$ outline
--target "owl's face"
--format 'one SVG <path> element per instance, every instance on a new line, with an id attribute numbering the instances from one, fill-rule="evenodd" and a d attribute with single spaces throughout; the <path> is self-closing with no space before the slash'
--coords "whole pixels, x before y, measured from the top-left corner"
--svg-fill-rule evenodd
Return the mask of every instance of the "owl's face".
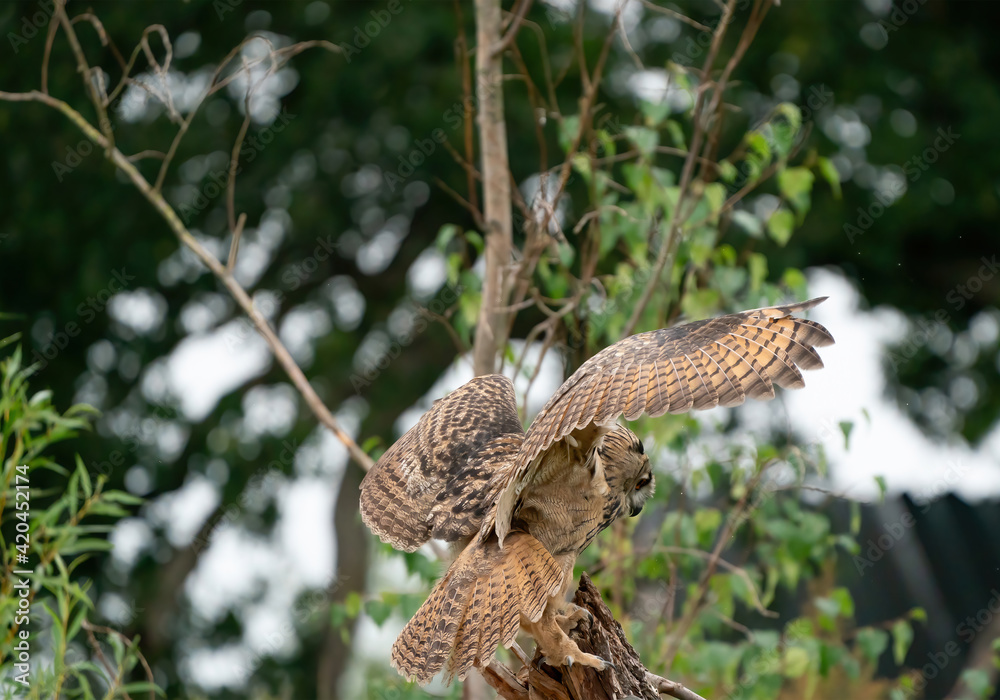
<path id="1" fill-rule="evenodd" d="M 621 494 L 630 515 L 634 517 L 640 513 L 647 499 L 651 497 L 655 488 L 655 482 L 649 459 L 639 438 L 630 429 L 620 426 L 605 436 L 598 450 L 605 470 L 605 477 L 611 492 Z"/>

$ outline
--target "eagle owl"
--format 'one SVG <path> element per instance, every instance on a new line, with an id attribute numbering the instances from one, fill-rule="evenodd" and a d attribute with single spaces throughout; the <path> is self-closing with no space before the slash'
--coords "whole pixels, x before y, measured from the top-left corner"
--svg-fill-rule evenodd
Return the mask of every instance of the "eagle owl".
<path id="1" fill-rule="evenodd" d="M 490 663 L 500 645 L 510 648 L 520 628 L 532 636 L 550 665 L 580 664 L 604 670 L 610 662 L 580 650 L 566 633 L 588 613 L 565 601 L 577 556 L 618 517 L 637 515 L 655 488 L 651 464 L 637 435 L 617 423 L 619 415 L 627 419 L 741 404 L 747 398 L 772 399 L 775 385 L 795 389 L 805 385 L 799 370 L 823 367 L 815 347 L 834 343 L 824 326 L 793 315 L 823 302 L 824 297 L 804 302 L 742 312 L 627 337 L 590 358 L 558 389 L 525 432 L 519 420 L 512 383 L 502 375 L 479 376 L 434 403 L 431 409 L 380 458 L 361 483 L 360 512 L 368 528 L 398 550 L 413 551 L 433 537 L 454 543 L 461 552 L 393 644 L 392 665 L 406 678 L 424 683 L 444 669 L 449 679 Z"/>

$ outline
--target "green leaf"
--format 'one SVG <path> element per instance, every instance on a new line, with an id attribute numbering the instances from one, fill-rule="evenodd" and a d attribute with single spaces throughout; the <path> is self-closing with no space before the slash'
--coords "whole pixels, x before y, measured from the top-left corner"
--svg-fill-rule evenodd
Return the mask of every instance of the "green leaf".
<path id="1" fill-rule="evenodd" d="M 344 604 L 337 603 L 333 603 L 330 608 L 331 624 L 334 628 L 339 628 L 345 623 L 348 618 Z"/>
<path id="2" fill-rule="evenodd" d="M 718 174 L 720 179 L 727 184 L 732 184 L 736 179 L 738 175 L 738 171 L 734 164 L 727 160 L 725 160 L 718 163 Z"/>
<path id="3" fill-rule="evenodd" d="M 850 502 L 850 533 L 855 536 L 860 532 L 861 524 L 861 510 L 859 502 L 852 500 Z"/>
<path id="4" fill-rule="evenodd" d="M 667 120 L 665 125 L 674 147 L 686 151 L 687 147 L 683 130 L 679 123 L 673 120 Z"/>
<path id="5" fill-rule="evenodd" d="M 750 236 L 754 238 L 763 238 L 763 225 L 759 218 L 745 210 L 738 210 L 732 213 L 732 221 L 742 229 Z"/>
<path id="6" fill-rule="evenodd" d="M 844 444 L 845 450 L 849 448 L 849 441 L 851 433 L 853 429 L 854 425 L 852 421 L 840 421 L 838 424 L 844 436 Z"/>
<path id="7" fill-rule="evenodd" d="M 77 469 L 80 475 L 80 482 L 83 488 L 86 498 L 90 498 L 93 494 L 93 485 L 89 473 L 80 456 L 77 454 L 75 457 Z"/>
<path id="8" fill-rule="evenodd" d="M 854 615 L 854 604 L 853 599 L 848 589 L 840 586 L 832 591 L 830 597 L 837 602 L 840 608 L 840 615 L 846 618 L 852 618 Z"/>
<path id="9" fill-rule="evenodd" d="M 165 693 L 154 683 L 148 681 L 141 681 L 124 685 L 119 692 L 130 693 L 148 692 L 152 691 L 161 696 L 165 697 Z"/>
<path id="10" fill-rule="evenodd" d="M 830 186 L 836 199 L 841 199 L 842 194 L 841 189 L 839 173 L 831 160 L 825 157 L 817 157 L 817 168 L 820 174 Z"/>
<path id="11" fill-rule="evenodd" d="M 857 644 L 865 658 L 874 665 L 888 646 L 889 634 L 883 630 L 872 628 L 863 628 L 858 631 L 856 635 Z"/>
<path id="12" fill-rule="evenodd" d="M 715 269 L 715 274 L 713 278 L 714 283 L 724 298 L 730 299 L 735 298 L 740 291 L 745 287 L 748 275 L 747 271 L 743 268 L 717 266 Z"/>
<path id="13" fill-rule="evenodd" d="M 801 112 L 796 105 L 785 102 L 778 105 L 775 109 L 774 114 L 767 125 L 775 145 L 775 149 L 782 158 L 787 157 L 791 151 L 801 127 Z"/>
<path id="14" fill-rule="evenodd" d="M 74 472 L 70 477 L 68 484 L 66 497 L 69 510 L 74 516 L 78 511 L 78 494 L 79 472 Z"/>
<path id="15" fill-rule="evenodd" d="M 581 153 L 576 153 L 572 159 L 572 165 L 574 170 L 581 174 L 587 183 L 591 182 L 593 175 L 590 159 L 588 155 Z"/>
<path id="16" fill-rule="evenodd" d="M 782 284 L 792 290 L 796 295 L 804 298 L 808 295 L 807 286 L 807 282 L 803 273 L 799 270 L 795 268 L 787 268 L 782 277 Z"/>
<path id="17" fill-rule="evenodd" d="M 71 622 L 67 630 L 67 639 L 71 641 L 74 639 L 81 626 L 84 619 L 89 611 L 86 606 L 80 606 L 75 613 Z"/>
<path id="18" fill-rule="evenodd" d="M 750 287 L 751 291 L 756 291 L 760 289 L 762 283 L 766 280 L 768 272 L 768 265 L 766 256 L 760 253 L 752 253 L 748 259 L 747 264 L 750 276 Z"/>
<path id="19" fill-rule="evenodd" d="M 884 502 L 887 491 L 887 486 L 886 479 L 882 475 L 878 475 L 874 477 L 879 491 L 879 498 L 880 502 Z"/>
<path id="20" fill-rule="evenodd" d="M 60 553 L 65 555 L 91 551 L 109 551 L 113 549 L 112 543 L 106 540 L 94 538 L 81 538 L 66 545 L 60 549 Z M 123 511 L 124 515 L 129 514 Z"/>
<path id="21" fill-rule="evenodd" d="M 355 591 L 351 591 L 346 597 L 344 604 L 345 611 L 347 616 L 352 619 L 357 617 L 362 607 L 362 597 Z"/>
<path id="22" fill-rule="evenodd" d="M 985 669 L 965 669 L 961 675 L 961 680 L 973 695 L 978 698 L 987 698 L 992 697 L 993 689 L 990 683 L 990 675 Z"/>
<path id="23" fill-rule="evenodd" d="M 893 657 L 897 665 L 902 665 L 913 640 L 913 630 L 910 624 L 907 620 L 899 620 L 892 626 L 893 650 Z"/>
<path id="24" fill-rule="evenodd" d="M 800 222 L 811 207 L 811 192 L 814 180 L 814 174 L 807 168 L 801 167 L 785 168 L 780 172 L 777 179 L 780 192 L 788 201 L 799 217 Z"/>
<path id="25" fill-rule="evenodd" d="M 780 246 L 784 246 L 790 240 L 795 221 L 792 212 L 782 206 L 770 217 L 767 223 L 767 230 L 773 240 Z"/>
<path id="26" fill-rule="evenodd" d="M 782 658 L 783 674 L 789 678 L 796 678 L 802 676 L 807 670 L 809 666 L 809 655 L 806 649 L 797 646 L 785 648 Z"/>
<path id="27" fill-rule="evenodd" d="M 459 301 L 459 312 L 461 317 L 469 326 L 473 326 L 476 322 L 480 305 L 481 295 L 479 292 L 467 291 L 460 296 Z"/>
<path id="28" fill-rule="evenodd" d="M 18 341 L 22 337 L 22 333 L 17 332 L 0 340 L 0 349 L 1 349 L 13 343 Z M 4 317 L 0 314 L 0 318 Z"/>
<path id="29" fill-rule="evenodd" d="M 600 232 L 601 236 L 600 245 L 600 255 L 602 259 L 613 250 L 621 236 L 623 228 L 619 225 L 602 226 Z"/>
<path id="30" fill-rule="evenodd" d="M 105 501 L 113 503 L 120 503 L 126 505 L 140 505 L 146 502 L 144 498 L 119 490 L 113 490 L 102 493 L 102 497 Z M 378 436 L 374 436 L 365 441 L 362 448 L 367 452 L 374 448 L 381 440 Z"/>
<path id="31" fill-rule="evenodd" d="M 568 153 L 579 131 L 580 119 L 579 115 L 573 115 L 564 118 L 560 124 L 559 133 L 559 142 L 560 146 L 565 153 Z"/>
<path id="32" fill-rule="evenodd" d="M 746 160 L 750 167 L 747 176 L 748 181 L 756 180 L 764 166 L 770 163 L 772 153 L 771 148 L 763 134 L 757 131 L 748 133 L 746 137 L 747 149 Z"/>
<path id="33" fill-rule="evenodd" d="M 726 200 L 726 187 L 720 183 L 711 183 L 705 187 L 704 198 L 712 214 L 717 216 Z"/>
<path id="34" fill-rule="evenodd" d="M 436 246 L 440 251 L 444 252 L 451 240 L 454 239 L 460 230 L 458 226 L 451 224 L 445 224 L 440 228 L 436 238 Z"/>
<path id="35" fill-rule="evenodd" d="M 700 289 L 686 292 L 681 300 L 681 307 L 683 312 L 692 320 L 698 320 L 706 318 L 713 315 L 718 308 L 720 297 L 719 292 L 714 289 Z"/>
<path id="36" fill-rule="evenodd" d="M 52 392 L 51 390 L 42 390 L 33 395 L 28 402 L 29 406 L 37 406 L 41 404 L 47 404 L 51 402 Z"/>
<path id="37" fill-rule="evenodd" d="M 377 625 L 381 626 L 391 615 L 394 608 L 383 600 L 369 600 L 364 605 L 365 611 Z"/>
<path id="38" fill-rule="evenodd" d="M 659 135 L 656 130 L 644 127 L 630 126 L 625 128 L 624 132 L 628 139 L 633 142 L 644 157 L 652 157 L 659 142 Z"/>
<path id="39" fill-rule="evenodd" d="M 466 231 L 465 236 L 465 240 L 470 244 L 471 244 L 476 251 L 478 255 L 482 255 L 485 249 L 485 245 L 484 240 L 481 234 L 475 231 Z"/>
<path id="40" fill-rule="evenodd" d="M 645 118 L 645 122 L 647 126 L 654 127 L 660 125 L 669 114 L 670 110 L 667 101 L 653 102 L 643 100 L 640 103 L 640 108 Z"/>

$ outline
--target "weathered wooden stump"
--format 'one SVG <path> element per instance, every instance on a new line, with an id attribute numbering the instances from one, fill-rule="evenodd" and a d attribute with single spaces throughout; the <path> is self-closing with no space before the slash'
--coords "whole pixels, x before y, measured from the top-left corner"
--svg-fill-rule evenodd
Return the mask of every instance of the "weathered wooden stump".
<path id="1" fill-rule="evenodd" d="M 623 628 L 615 619 L 588 575 L 583 573 L 574 600 L 576 604 L 589 610 L 593 616 L 592 624 L 583 623 L 569 633 L 583 652 L 596 654 L 612 662 L 616 667 L 602 672 L 587 667 L 553 668 L 541 662 L 541 654 L 537 650 L 530 664 L 524 666 L 515 674 L 505 666 L 495 662 L 482 671 L 484 678 L 506 700 L 657 700 L 662 693 L 684 700 L 705 700 L 683 686 L 649 673 L 626 637 Z"/>

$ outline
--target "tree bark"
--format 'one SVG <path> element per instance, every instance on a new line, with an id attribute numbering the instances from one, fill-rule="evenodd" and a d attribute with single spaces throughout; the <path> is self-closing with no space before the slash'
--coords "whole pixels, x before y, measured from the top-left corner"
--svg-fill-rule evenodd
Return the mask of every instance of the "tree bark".
<path id="1" fill-rule="evenodd" d="M 492 373 L 496 367 L 496 356 L 506 345 L 506 314 L 502 309 L 506 306 L 505 271 L 510 261 L 512 245 L 512 225 L 510 179 L 502 84 L 502 54 L 494 49 L 501 43 L 501 0 L 476 0 L 476 100 L 478 107 L 477 121 L 479 129 L 482 159 L 481 169 L 483 186 L 486 256 L 481 302 L 473 349 L 474 370 L 476 375 Z"/>
<path id="2" fill-rule="evenodd" d="M 484 677 L 504 700 L 626 700 L 632 698 L 639 700 L 658 700 L 660 692 L 682 700 L 705 700 L 682 685 L 662 678 L 648 671 L 626 637 L 623 628 L 615 619 L 588 575 L 583 573 L 573 602 L 589 611 L 594 616 L 591 624 L 584 623 L 570 632 L 570 636 L 584 652 L 598 655 L 614 663 L 614 668 L 601 672 L 588 667 L 553 668 L 541 662 L 541 654 L 537 649 L 531 664 L 523 667 L 515 674 L 504 666 L 495 662 L 481 672 Z"/>
<path id="3" fill-rule="evenodd" d="M 338 492 L 334 513 L 334 527 L 337 545 L 336 572 L 330 590 L 332 597 L 331 602 L 343 602 L 351 592 L 363 593 L 369 562 L 368 534 L 358 514 L 358 494 L 364 471 L 353 462 L 348 461 Z M 327 621 L 324 631 L 324 639 L 318 662 L 317 675 L 317 700 L 333 700 L 337 698 L 337 685 L 351 657 L 350 643 L 346 645 L 339 631 Z"/>

